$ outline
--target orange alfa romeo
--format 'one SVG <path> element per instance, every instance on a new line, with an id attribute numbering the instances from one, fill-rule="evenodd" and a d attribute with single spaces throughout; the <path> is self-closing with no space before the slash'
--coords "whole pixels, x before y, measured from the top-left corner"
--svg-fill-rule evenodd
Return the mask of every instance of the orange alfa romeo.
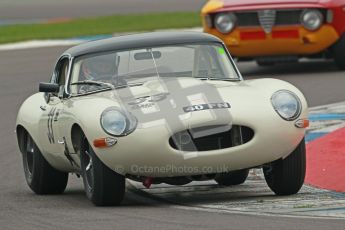
<path id="1" fill-rule="evenodd" d="M 254 60 L 260 65 L 271 65 L 282 62 L 295 62 L 302 58 L 334 59 L 339 68 L 345 70 L 345 0 L 209 0 L 202 10 L 203 23 L 204 31 L 214 35 L 222 39 L 231 51 L 232 55 L 240 61 Z"/>

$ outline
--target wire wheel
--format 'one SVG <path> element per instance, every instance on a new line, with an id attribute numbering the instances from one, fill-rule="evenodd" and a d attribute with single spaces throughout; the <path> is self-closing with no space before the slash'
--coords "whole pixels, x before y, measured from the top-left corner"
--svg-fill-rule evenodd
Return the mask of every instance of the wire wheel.
<path id="1" fill-rule="evenodd" d="M 34 165 L 34 160 L 35 146 L 33 141 L 29 134 L 28 136 L 27 134 L 26 142 L 26 146 L 24 154 L 24 166 L 27 179 L 32 180 L 33 171 Z"/>
<path id="2" fill-rule="evenodd" d="M 85 178 L 87 186 L 87 189 L 90 191 L 88 192 L 92 192 L 94 184 L 94 170 L 92 157 L 89 152 L 89 149 L 86 149 L 88 150 L 85 150 L 83 159 L 85 167 Z M 89 148 L 89 146 L 87 147 Z"/>

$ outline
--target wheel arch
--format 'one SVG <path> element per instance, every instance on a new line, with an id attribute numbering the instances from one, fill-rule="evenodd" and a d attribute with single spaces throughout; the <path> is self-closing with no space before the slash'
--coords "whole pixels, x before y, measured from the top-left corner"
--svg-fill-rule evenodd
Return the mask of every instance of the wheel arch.
<path id="1" fill-rule="evenodd" d="M 71 140 L 73 148 L 76 153 L 79 153 L 80 151 L 81 146 L 83 142 L 83 137 L 85 137 L 85 134 L 83 130 L 79 124 L 76 123 L 72 125 L 71 132 Z"/>
<path id="2" fill-rule="evenodd" d="M 21 125 L 17 125 L 16 129 L 16 133 L 18 145 L 21 153 L 23 153 L 25 150 L 25 142 L 26 136 L 30 133 L 24 128 L 25 127 Z"/>
<path id="3" fill-rule="evenodd" d="M 29 129 L 28 129 L 24 126 L 22 124 L 18 124 L 15 131 L 16 133 L 18 145 L 19 148 L 21 153 L 25 152 L 26 144 L 26 139 L 28 135 L 32 138 L 35 143 L 42 154 L 42 152 L 40 146 L 38 146 L 36 138 L 30 133 Z"/>

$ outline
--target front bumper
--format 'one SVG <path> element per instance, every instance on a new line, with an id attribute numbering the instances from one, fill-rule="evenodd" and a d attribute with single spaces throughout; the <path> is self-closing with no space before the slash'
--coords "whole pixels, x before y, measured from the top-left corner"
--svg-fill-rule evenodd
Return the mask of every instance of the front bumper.
<path id="1" fill-rule="evenodd" d="M 336 42 L 339 38 L 339 36 L 335 29 L 330 25 L 323 25 L 319 30 L 312 32 L 307 30 L 301 26 L 295 25 L 297 26 L 278 26 L 274 27 L 272 33 L 268 34 L 265 33 L 261 27 L 252 27 L 244 28 L 246 27 L 237 28 L 232 32 L 228 34 L 223 34 L 212 28 L 204 27 L 204 31 L 214 35 L 222 39 L 229 49 L 232 55 L 236 57 L 249 57 L 272 56 L 286 56 L 291 55 L 302 56 L 306 56 L 320 53 L 320 52 L 324 51 Z"/>
<path id="2" fill-rule="evenodd" d="M 233 113 L 233 117 L 239 117 L 239 119 L 234 119 L 233 124 L 245 126 L 252 128 L 255 134 L 252 140 L 245 144 L 238 146 L 225 149 L 201 152 L 182 152 L 171 147 L 169 143 L 169 139 L 171 135 L 171 130 L 163 125 L 142 129 L 138 129 L 130 135 L 126 137 L 119 138 L 118 143 L 114 147 L 103 149 L 94 149 L 97 155 L 103 163 L 113 170 L 123 175 L 129 174 L 136 176 L 164 177 L 188 176 L 218 173 L 256 167 L 276 160 L 288 156 L 296 147 L 304 137 L 306 130 L 295 127 L 295 121 L 286 121 L 281 119 L 273 110 L 268 114 L 266 109 L 253 113 L 251 110 L 241 109 L 240 116 Z M 307 112 L 303 111 L 300 118 L 307 118 Z M 244 119 L 243 114 L 247 114 Z"/>

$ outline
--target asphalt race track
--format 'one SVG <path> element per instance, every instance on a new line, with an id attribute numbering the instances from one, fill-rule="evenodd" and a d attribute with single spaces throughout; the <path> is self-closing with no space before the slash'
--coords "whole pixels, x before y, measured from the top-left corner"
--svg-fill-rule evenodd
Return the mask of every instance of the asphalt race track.
<path id="1" fill-rule="evenodd" d="M 133 13 L 158 12 L 192 11 L 197 12 L 207 0 L 127 0 L 58 0 L 60 1 L 52 0 L 0 0 L 0 20 L 10 20 L 14 21 L 19 20 L 36 20 L 58 18 L 66 18 L 85 17 Z"/>
<path id="2" fill-rule="evenodd" d="M 17 146 L 14 132 L 16 115 L 20 105 L 28 96 L 37 91 L 39 81 L 48 81 L 55 58 L 67 48 L 60 47 L 56 48 L 44 48 L 15 51 L 0 51 L 0 104 L 1 108 L 0 127 L 0 170 L 0 229 L 4 230 L 11 229 L 117 229 L 239 229 L 311 229 L 315 230 L 338 229 L 344 229 L 344 220 L 323 218 L 295 218 L 283 216 L 259 215 L 249 215 L 224 212 L 213 209 L 193 208 L 188 202 L 183 205 L 174 204 L 160 199 L 154 199 L 146 193 L 129 186 L 124 205 L 120 207 L 106 208 L 96 208 L 87 199 L 84 194 L 81 180 L 71 175 L 68 187 L 64 195 L 56 196 L 36 196 L 29 189 L 25 182 L 21 159 Z M 299 87 L 306 94 L 311 106 L 320 105 L 333 102 L 345 101 L 344 87 L 345 83 L 345 73 L 338 71 L 332 63 L 314 62 L 282 65 L 270 68 L 261 68 L 252 63 L 239 64 L 244 76 L 249 78 L 262 77 L 277 77 L 291 82 Z M 205 205 L 211 201 L 216 204 L 224 202 L 224 196 L 218 194 L 209 198 L 197 194 L 193 195 L 193 200 Z M 238 199 L 246 200 L 248 196 L 255 196 L 257 191 L 253 188 Z M 188 189 L 184 189 L 184 195 L 188 195 Z M 174 194 L 178 197 L 177 187 Z M 280 197 L 273 198 L 279 202 Z M 261 214 L 259 209 L 256 214 Z"/>

